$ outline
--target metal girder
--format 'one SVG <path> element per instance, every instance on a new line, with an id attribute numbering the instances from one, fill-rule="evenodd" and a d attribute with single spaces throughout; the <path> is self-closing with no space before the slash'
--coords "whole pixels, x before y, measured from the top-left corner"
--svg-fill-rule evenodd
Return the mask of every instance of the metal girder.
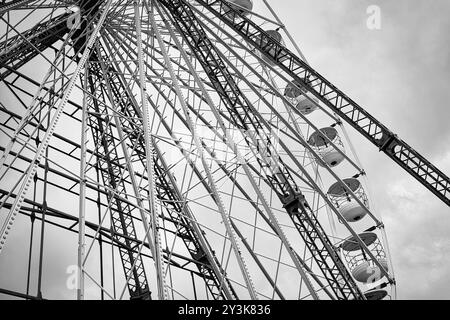
<path id="1" fill-rule="evenodd" d="M 341 299 L 364 299 L 364 296 L 346 268 L 339 255 L 337 250 L 331 243 L 316 217 L 312 213 L 309 206 L 280 158 L 277 161 L 278 172 L 268 176 L 271 186 L 275 190 L 298 231 L 337 297 Z M 240 90 L 214 46 L 194 14 L 189 4 L 182 0 L 174 1 L 160 0 L 159 2 L 164 5 L 171 14 L 177 27 L 188 43 L 227 108 L 234 123 L 237 127 L 245 131 L 254 130 L 261 138 L 265 135 L 259 132 L 262 128 L 258 118 L 252 114 L 249 102 Z M 256 147 L 250 143 L 250 147 Z"/>
<path id="2" fill-rule="evenodd" d="M 126 276 L 132 271 L 132 275 L 127 283 L 131 298 L 150 299 L 150 293 L 141 257 L 127 248 L 131 247 L 128 238 L 135 238 L 135 230 L 131 215 L 131 205 L 124 202 L 116 196 L 108 193 L 107 197 L 112 206 L 111 217 L 115 233 L 115 238 L 127 245 L 119 248 L 122 263 Z M 7 48 L 0 57 L 1 65 L 8 65 L 15 70 L 36 56 L 42 51 L 49 47 L 69 31 L 67 27 L 67 15 L 62 15 L 32 28 L 24 33 L 8 40 L 5 45 Z M 104 184 L 110 184 L 114 189 L 123 190 L 126 188 L 120 178 L 122 169 L 118 164 L 118 157 L 115 151 L 115 142 L 108 123 L 104 123 L 101 117 L 90 117 L 90 126 L 93 132 L 93 137 L 101 155 L 97 155 L 98 162 Z M 88 77 L 89 88 L 94 98 L 98 93 L 104 98 L 101 87 L 97 87 L 97 81 L 102 81 L 100 66 L 90 63 L 93 73 Z M 74 41 L 73 45 L 76 52 L 82 49 L 87 41 L 87 24 L 84 20 L 81 28 L 72 37 Z M 93 17 L 98 11 L 99 4 L 92 1 L 80 1 L 82 13 L 88 13 Z M 92 100 L 97 112 L 104 108 L 104 104 L 98 104 L 96 99 Z M 13 71 L 9 68 L 2 76 L 2 78 Z"/>
<path id="3" fill-rule="evenodd" d="M 9 232 L 13 225 L 16 216 L 30 187 L 37 170 L 40 162 L 43 157 L 47 157 L 48 152 L 47 149 L 60 117 L 63 112 L 76 81 L 81 72 L 82 67 L 90 55 L 92 46 L 95 41 L 98 34 L 104 23 L 109 7 L 111 6 L 112 0 L 108 0 L 105 9 L 101 14 L 98 24 L 94 27 L 91 34 L 85 43 L 85 49 L 79 60 L 81 61 L 72 74 L 63 97 L 59 103 L 54 114 L 50 120 L 50 113 L 47 118 L 48 128 L 38 145 L 32 161 L 30 165 L 12 190 L 19 187 L 18 197 L 15 200 L 3 224 L 1 232 L 0 251 L 4 248 Z M 27 114 L 18 126 L 14 135 L 17 135 L 19 131 L 23 129 L 30 117 L 39 105 L 35 96 L 29 108 Z M 16 137 L 13 136 L 8 145 L 0 161 L 2 167 L 16 143 Z M 42 258 L 40 261 L 40 272 L 38 286 L 38 292 L 41 287 L 41 282 Z M 25 148 L 23 144 L 21 151 Z M 50 76 L 50 71 L 46 76 Z M 42 234 L 44 229 L 42 225 Z M 42 244 L 43 238 L 40 239 Z M 46 189 L 44 186 L 44 194 Z"/>
<path id="4" fill-rule="evenodd" d="M 0 44 L 0 48 L 5 47 L 0 54 L 0 68 L 7 66 L 16 70 L 35 57 L 40 54 L 40 52 L 48 48 L 63 37 L 68 31 L 66 24 L 68 15 L 62 15 L 39 24 L 28 30 L 20 35 L 17 35 Z M 8 69 L 0 73 L 0 81 L 12 73 L 11 69 Z"/>
<path id="5" fill-rule="evenodd" d="M 216 297 L 220 296 L 222 299 L 226 296 L 221 288 L 219 277 L 213 271 L 212 264 L 205 257 L 204 250 L 198 239 L 200 235 L 193 233 L 193 226 L 189 219 L 186 219 L 187 215 L 186 211 L 190 208 L 186 205 L 181 207 L 177 204 L 181 203 L 181 198 L 176 195 L 176 191 L 173 185 L 169 189 L 170 184 L 169 179 L 170 173 L 160 167 L 160 159 L 154 155 L 155 171 L 160 172 L 164 172 L 164 176 L 157 179 L 157 188 L 160 199 L 164 204 L 170 214 L 173 224 L 179 229 L 178 234 L 189 234 L 189 236 L 183 236 L 182 238 L 189 250 L 192 260 L 199 270 L 199 276 L 203 277 L 207 284 L 211 294 Z M 124 126 L 133 125 L 124 119 L 137 119 L 140 117 L 139 112 L 131 100 L 133 97 L 119 80 L 116 73 L 111 69 L 110 76 L 110 80 L 111 89 L 116 97 L 121 97 L 120 103 L 118 103 L 119 110 L 127 117 L 121 117 Z M 139 145 L 137 156 L 144 165 L 145 162 L 145 155 L 142 138 L 138 133 L 139 129 L 128 134 L 128 138 Z M 124 170 L 125 166 L 117 160 L 109 159 L 111 164 Z M 6 109 L 0 109 L 9 116 L 21 120 L 19 116 Z M 80 146 L 56 134 L 63 141 L 78 149 Z M 224 278 L 230 288 L 232 296 L 227 297 L 231 297 L 238 298 L 228 279 Z M 98 157 L 102 156 L 96 151 L 88 150 L 93 156 Z M 106 192 L 101 190 L 102 195 L 108 196 Z M 117 215 L 122 213 L 112 209 Z M 58 95 L 54 91 L 49 94 Z M 179 219 L 187 221 L 179 223 Z M 122 249 L 128 248 L 123 244 Z M 122 97 L 125 92 L 127 97 Z M 102 172 L 107 170 L 100 168 Z M 54 174 L 62 174 L 55 171 Z M 66 174 L 64 178 L 70 178 Z M 129 236 L 124 238 L 132 239 Z M 37 124 L 29 123 L 34 126 Z M 33 84 L 39 85 L 37 82 Z M 73 183 L 77 183 L 74 179 Z M 174 210 L 178 213 L 175 214 Z M 75 107 L 80 108 L 80 106 Z"/>
<path id="6" fill-rule="evenodd" d="M 445 203 L 450 206 L 450 181 L 449 177 L 432 164 L 424 157 L 396 135 L 363 108 L 337 88 L 329 81 L 289 50 L 282 44 L 275 40 L 258 25 L 230 6 L 223 0 L 194 0 L 202 5 L 233 29 L 248 42 L 272 60 L 279 67 L 296 81 L 302 84 L 303 88 L 307 90 L 343 119 L 398 164 Z"/>
<path id="7" fill-rule="evenodd" d="M 89 61 L 88 91 L 92 96 L 92 107 L 98 115 L 93 115 L 88 118 L 94 141 L 99 154 L 97 161 L 104 184 L 109 185 L 119 192 L 125 192 L 126 188 L 122 176 L 123 168 L 116 165 L 119 161 L 111 125 L 110 117 L 108 117 L 108 111 L 104 105 L 97 102 L 97 100 L 104 101 L 107 99 L 104 93 L 103 78 L 102 71 L 99 63 L 94 60 L 98 58 L 98 52 Z M 132 274 L 127 283 L 131 299 L 141 298 L 144 299 L 150 299 L 150 292 L 141 255 L 135 254 L 129 250 L 119 248 L 120 253 L 125 275 Z M 136 234 L 135 228 L 131 212 L 133 209 L 130 205 L 124 202 L 116 195 L 109 193 L 107 199 L 113 209 L 111 212 L 111 217 L 114 233 L 121 234 L 135 238 Z M 127 247 L 132 247 L 127 238 L 115 235 L 121 241 L 125 242 Z"/>
<path id="8" fill-rule="evenodd" d="M 184 201 L 172 177 L 165 164 L 162 154 L 154 143 L 155 148 L 155 152 L 153 160 L 154 169 L 156 174 L 156 189 L 158 198 L 164 205 L 164 207 L 170 216 L 175 221 L 181 221 L 182 223 L 174 223 L 178 233 L 185 244 L 193 260 L 198 261 L 196 264 L 200 273 L 204 275 L 205 282 L 210 292 L 215 298 L 226 299 L 236 298 L 237 296 L 228 280 L 229 279 L 222 280 L 224 272 L 219 270 L 220 265 L 216 258 L 205 252 L 210 251 L 209 245 L 203 235 L 201 228 L 198 226 L 193 226 L 192 218 L 193 216 L 187 204 L 182 204 Z M 122 123 L 122 127 L 135 126 L 137 124 L 130 123 L 128 119 L 141 119 L 141 113 L 133 95 L 121 80 L 119 75 L 114 69 L 113 65 L 108 65 L 109 84 L 118 109 L 124 116 L 119 119 Z M 127 138 L 138 146 L 135 155 L 145 168 L 146 162 L 146 158 L 144 138 L 139 130 L 129 130 Z M 99 45 L 100 54 L 104 56 L 106 53 L 104 48 Z M 230 287 L 230 293 L 225 289 Z M 224 285 L 222 281 L 228 282 Z"/>
<path id="9" fill-rule="evenodd" d="M 61 211 L 49 206 L 45 207 L 46 216 L 45 221 L 57 227 L 76 233 L 77 231 L 74 227 L 79 221 L 79 217 Z M 113 245 L 120 248 L 121 247 L 136 253 L 138 252 L 137 245 L 143 245 L 147 248 L 151 248 L 147 242 L 121 234 L 119 235 L 126 238 L 134 245 L 131 247 L 126 247 L 124 243 L 117 240 L 117 238 L 113 236 L 110 229 L 99 225 L 92 222 L 86 221 L 86 227 L 95 232 L 98 231 L 98 234 L 111 241 L 105 243 Z M 180 268 L 190 272 L 192 272 L 202 278 L 203 274 L 194 270 L 186 268 L 186 264 L 192 264 L 197 265 L 203 263 L 183 255 L 175 253 L 166 249 L 164 250 L 166 262 L 177 268 Z M 41 216 L 44 210 L 44 205 L 41 203 L 26 199 L 25 202 L 30 206 L 22 206 L 20 213 L 26 215 L 36 214 L 36 219 L 41 220 L 45 219 Z M 71 226 L 67 227 L 63 225 L 49 220 L 49 217 L 60 219 L 66 221 L 71 222 Z M 186 263 L 183 267 L 172 259 L 169 259 L 169 255 L 178 258 Z M 4 190 L 0 189 L 0 204 L 2 204 L 2 198 L 9 193 Z M 4 208 L 10 208 L 12 204 L 8 203 L 4 203 Z M 95 237 L 87 233 L 86 237 L 93 238 Z M 13 193 L 12 198 L 17 197 Z M 152 258 L 146 254 L 143 254 L 147 257 Z"/>
<path id="10" fill-rule="evenodd" d="M 196 264 L 200 273 L 204 275 L 204 281 L 215 300 L 237 298 L 237 295 L 228 279 L 224 276 L 225 272 L 221 267 L 217 258 L 210 253 L 214 252 L 204 237 L 199 226 L 196 226 L 201 232 L 195 232 L 194 224 L 195 219 L 186 201 L 181 201 L 182 197 L 159 148 L 154 143 L 155 147 L 156 155 L 154 164 L 158 187 L 157 190 L 159 199 L 163 202 L 167 213 L 176 221 L 182 221 L 176 224 L 177 229 L 177 233 L 184 242 L 193 259 L 203 262 Z M 220 268 L 217 275 L 211 263 L 212 258 L 216 268 Z M 230 287 L 230 292 L 223 290 Z"/>

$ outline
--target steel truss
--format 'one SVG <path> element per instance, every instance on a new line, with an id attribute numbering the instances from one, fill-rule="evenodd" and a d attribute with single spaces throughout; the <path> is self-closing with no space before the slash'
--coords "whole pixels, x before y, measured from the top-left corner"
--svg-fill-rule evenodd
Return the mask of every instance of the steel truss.
<path id="1" fill-rule="evenodd" d="M 246 17 L 239 11 L 230 7 L 224 0 L 194 0 L 209 10 L 224 22 L 231 27 L 247 41 L 271 59 L 288 75 L 295 81 L 299 82 L 305 90 L 311 93 L 333 111 L 337 114 L 398 164 L 445 203 L 450 206 L 450 178 L 437 168 L 365 110 L 302 60 L 280 43 L 275 40 L 259 26 Z"/>
<path id="2" fill-rule="evenodd" d="M 153 161 L 156 178 L 156 187 L 158 198 L 163 204 L 166 211 L 177 228 L 177 232 L 184 242 L 203 277 L 211 293 L 215 299 L 237 297 L 226 287 L 231 285 L 222 283 L 223 272 L 218 269 L 216 258 L 212 254 L 209 245 L 203 236 L 201 228 L 191 222 L 193 216 L 175 184 L 160 151 L 156 148 Z M 107 85 L 112 95 L 112 103 L 116 105 L 121 116 L 119 125 L 123 128 L 135 127 L 137 123 L 133 123 L 128 120 L 141 118 L 139 107 L 133 96 L 120 78 L 111 64 L 104 71 L 108 76 L 106 77 Z M 145 167 L 146 159 L 144 137 L 140 131 L 131 131 L 125 139 L 131 144 L 136 144 L 135 157 Z M 98 45 L 97 59 L 92 59 L 91 72 L 97 76 L 100 84 L 104 78 L 98 64 L 102 61 L 108 61 L 102 48 Z M 108 159 L 110 164 L 117 164 L 117 155 L 111 151 L 106 151 L 98 159 Z M 96 130 L 96 134 L 105 137 L 105 130 L 94 125 L 90 126 Z M 145 278 L 140 281 L 136 276 L 134 281 L 148 290 Z M 133 216 L 129 213 L 124 213 L 120 210 L 114 210 L 120 218 Z M 114 181 L 114 170 L 107 170 L 111 172 L 105 181 Z M 107 110 L 95 110 L 99 115 L 107 114 Z M 119 166 L 115 175 L 116 179 L 121 176 L 120 172 L 121 168 Z M 114 137 L 110 135 L 110 144 L 114 145 Z M 124 263 L 129 263 L 125 256 L 123 259 Z M 143 269 L 137 274 L 144 275 Z M 143 268 L 141 261 L 137 266 Z M 131 219 L 126 225 L 132 225 Z M 131 235 L 135 237 L 132 227 Z M 126 274 L 129 274 L 129 270 L 125 269 Z M 113 183 L 113 189 L 118 189 Z M 102 122 L 109 122 L 103 118 Z M 112 122 L 106 125 L 112 126 Z M 119 232 L 123 235 L 128 233 Z M 102 118 L 101 115 L 95 118 Z M 96 87 L 101 88 L 101 84 Z M 133 158 L 128 160 L 132 162 Z M 125 206 L 130 210 L 129 206 Z M 125 223 L 120 221 L 122 225 Z"/>
<path id="3" fill-rule="evenodd" d="M 268 178 L 273 188 L 277 193 L 283 205 L 325 276 L 332 289 L 338 297 L 343 299 L 356 298 L 364 299 L 360 290 L 348 272 L 339 255 L 316 218 L 311 212 L 309 206 L 283 162 L 281 158 L 277 158 L 275 164 L 270 160 L 261 166 L 268 166 L 272 171 Z M 161 1 L 172 14 L 175 22 L 181 33 L 187 38 L 192 50 L 202 65 L 215 88 L 225 103 L 234 124 L 247 132 L 249 144 L 256 148 L 262 142 L 263 148 L 267 148 L 269 156 L 276 153 L 270 146 L 270 139 L 263 131 L 263 126 L 251 112 L 250 103 L 241 92 L 216 50 L 206 33 L 198 22 L 196 17 L 188 4 L 183 1 Z M 251 141 L 251 134 L 248 130 L 254 130 L 259 136 L 257 142 Z M 264 145 L 266 140 L 269 145 Z M 276 165 L 274 169 L 269 167 Z"/>
<path id="4" fill-rule="evenodd" d="M 0 43 L 0 81 L 25 110 L 25 115 L 1 103 L 2 134 L 12 139 L 8 147 L 1 146 L 0 181 L 6 181 L 0 192 L 0 213 L 7 212 L 0 251 L 17 213 L 29 217 L 33 228 L 35 219 L 41 223 L 38 295 L 8 289 L 0 289 L 1 293 L 28 299 L 41 299 L 42 266 L 45 226 L 54 226 L 79 236 L 80 283 L 87 277 L 101 289 L 101 297 L 122 298 L 126 287 L 131 299 L 150 299 L 154 287 L 159 299 L 186 297 L 176 285 L 179 269 L 184 285 L 187 273 L 192 276 L 192 296 L 219 299 L 260 298 L 286 298 L 286 288 L 279 280 L 282 267 L 289 268 L 300 282 L 298 298 L 365 299 L 365 295 L 350 273 L 341 256 L 340 239 L 323 224 L 321 211 L 327 208 L 329 215 L 342 221 L 342 228 L 361 245 L 362 254 L 379 267 L 388 284 L 395 284 L 391 267 L 387 272 L 328 199 L 318 183 L 317 163 L 322 161 L 305 140 L 301 126 L 316 130 L 315 125 L 291 106 L 279 89 L 273 76 L 298 86 L 318 99 L 336 115 L 322 110 L 339 124 L 339 115 L 449 205 L 450 179 L 299 58 L 263 31 L 262 26 L 220 0 L 132 1 L 82 1 L 72 2 L 80 7 L 81 23 L 75 31 L 67 26 L 68 14 L 61 3 L 46 18 L 29 29 Z M 47 204 L 51 188 L 79 198 L 79 216 Z M 81 143 L 54 130 L 61 116 L 82 126 Z M 23 71 L 38 56 L 50 64 L 50 70 L 41 84 Z M 258 231 L 278 241 L 280 252 L 264 255 L 256 240 Z M 37 8 L 46 1 L 11 1 L 0 4 L 0 14 L 19 8 Z M 100 282 L 96 281 L 87 265 L 95 242 L 100 250 Z M 116 297 L 114 250 L 119 253 L 125 281 L 123 291 Z M 111 246 L 114 294 L 108 292 L 104 271 L 109 265 L 104 259 L 106 246 Z M 49 156 L 54 152 L 80 165 L 80 176 L 70 171 Z M 384 230 L 382 222 L 349 190 L 349 196 L 364 207 L 376 229 Z M 301 160 L 280 137 L 287 137 L 302 150 Z M 249 221 L 245 212 L 239 213 L 234 202 L 254 211 L 254 221 Z M 365 171 L 347 155 L 341 152 L 359 176 Z M 269 107 L 267 115 L 263 110 L 276 100 L 280 101 L 287 111 Z M 83 104 L 69 99 L 72 90 L 83 97 Z M 95 204 L 98 222 L 86 218 Z M 30 279 L 33 231 L 30 239 L 28 283 Z M 8 176 L 20 177 L 15 186 L 9 187 Z M 4 21 L 10 30 L 16 29 L 8 16 Z M 35 97 L 30 94 L 27 86 L 39 88 Z M 331 169 L 326 167 L 336 181 L 342 181 Z M 78 299 L 84 298 L 84 287 L 80 287 Z M 199 129 L 206 129 L 213 137 L 206 137 Z M 198 280 L 204 285 L 204 293 L 199 292 Z M 272 68 L 261 57 L 271 58 Z M 258 76 L 246 78 L 244 71 Z M 29 188 L 35 195 L 25 197 Z M 169 155 L 169 150 L 178 152 L 176 156 Z"/>

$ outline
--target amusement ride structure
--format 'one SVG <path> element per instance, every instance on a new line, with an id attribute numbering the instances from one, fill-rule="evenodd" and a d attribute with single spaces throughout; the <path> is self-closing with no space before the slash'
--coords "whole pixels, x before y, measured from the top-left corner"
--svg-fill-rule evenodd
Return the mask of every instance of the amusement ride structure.
<path id="1" fill-rule="evenodd" d="M 396 299 L 396 283 L 382 217 L 371 210 L 365 173 L 345 129 L 352 127 L 399 165 L 444 202 L 450 206 L 450 181 L 448 177 L 310 66 L 268 1 L 234 0 L 157 0 L 93 1 L 3 0 L 0 4 L 0 234 L 0 295 L 28 299 L 49 299 L 61 297 L 84 299 L 343 299 Z"/>

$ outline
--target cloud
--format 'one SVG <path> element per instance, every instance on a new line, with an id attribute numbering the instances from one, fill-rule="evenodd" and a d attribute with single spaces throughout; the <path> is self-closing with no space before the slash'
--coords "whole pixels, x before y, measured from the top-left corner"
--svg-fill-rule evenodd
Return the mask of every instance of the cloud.
<path id="1" fill-rule="evenodd" d="M 448 207 L 435 199 L 434 195 L 416 183 L 410 183 L 410 178 L 396 181 L 388 186 L 385 201 L 380 210 L 384 218 L 391 246 L 392 255 L 399 287 L 399 298 L 406 299 L 450 299 L 450 293 L 448 289 L 450 282 L 450 274 L 448 267 L 450 260 L 450 239 L 449 235 L 450 223 Z M 445 168 L 450 166 L 450 151 L 444 157 L 436 164 Z"/>

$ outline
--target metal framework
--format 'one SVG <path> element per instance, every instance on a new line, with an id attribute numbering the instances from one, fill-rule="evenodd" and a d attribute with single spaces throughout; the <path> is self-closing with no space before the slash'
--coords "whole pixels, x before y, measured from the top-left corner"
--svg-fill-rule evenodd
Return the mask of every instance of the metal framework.
<path id="1" fill-rule="evenodd" d="M 270 138 L 262 132 L 263 128 L 256 117 L 252 113 L 249 107 L 250 103 L 241 93 L 231 74 L 228 73 L 225 65 L 220 59 L 213 45 L 200 25 L 188 4 L 182 1 L 161 1 L 171 12 L 181 33 L 188 37 L 191 48 L 207 73 L 214 87 L 220 95 L 226 105 L 232 121 L 243 130 L 247 132 L 249 145 L 255 148 L 259 146 L 267 152 L 267 158 L 257 159 L 272 172 L 267 176 L 271 185 L 278 195 L 297 229 L 306 243 L 323 272 L 333 291 L 339 296 L 346 299 L 362 297 L 362 294 L 345 267 L 319 223 L 309 210 L 309 206 L 293 180 L 291 175 L 284 165 L 281 158 L 272 158 L 276 153 L 270 143 Z M 256 141 L 251 141 L 253 135 L 248 131 L 253 129 L 257 136 Z"/>
<path id="2" fill-rule="evenodd" d="M 7 31 L 0 39 L 0 139 L 0 269 L 11 254 L 10 248 L 23 247 L 27 257 L 20 263 L 27 263 L 26 290 L 16 288 L 0 276 L 0 293 L 25 299 L 42 299 L 46 297 L 46 257 L 57 244 L 70 246 L 73 236 L 77 235 L 77 299 L 90 298 L 95 290 L 101 299 L 276 299 L 367 299 L 374 288 L 390 288 L 395 299 L 395 280 L 383 224 L 350 188 L 347 195 L 367 213 L 367 221 L 359 226 L 349 224 L 327 196 L 318 164 L 322 165 L 326 183 L 343 182 L 309 144 L 304 135 L 320 129 L 283 94 L 283 86 L 293 85 L 326 116 L 339 123 L 340 116 L 449 205 L 449 179 L 441 172 L 308 65 L 267 33 L 267 27 L 280 30 L 280 21 L 266 1 L 268 17 L 231 5 L 226 1 L 188 0 L 72 1 L 68 3 L 31 0 L 2 2 L 0 6 L 0 26 Z M 377 286 L 357 282 L 340 244 L 350 236 L 361 249 L 361 258 L 380 271 Z M 341 150 L 344 145 L 327 141 L 356 172 L 355 178 L 365 172 L 353 157 Z M 374 253 L 359 235 L 364 229 L 379 233 L 382 240 Z M 29 239 L 18 239 L 13 230 L 30 224 Z M 66 22 L 78 13 L 79 22 L 74 26 Z M 24 19 L 13 16 L 16 9 L 26 12 Z M 388 264 L 378 261 L 381 251 Z M 331 111 L 327 112 L 314 97 Z"/>
<path id="3" fill-rule="evenodd" d="M 223 0 L 195 0 L 207 8 L 223 21 L 231 26 L 246 40 L 271 59 L 294 80 L 302 84 L 304 89 L 311 93 L 337 114 L 398 164 L 445 203 L 450 206 L 450 178 L 432 164 L 424 157 L 393 133 L 380 122 L 321 75 L 310 66 L 281 44 L 275 40 L 266 32 L 236 9 L 231 7 Z"/>

